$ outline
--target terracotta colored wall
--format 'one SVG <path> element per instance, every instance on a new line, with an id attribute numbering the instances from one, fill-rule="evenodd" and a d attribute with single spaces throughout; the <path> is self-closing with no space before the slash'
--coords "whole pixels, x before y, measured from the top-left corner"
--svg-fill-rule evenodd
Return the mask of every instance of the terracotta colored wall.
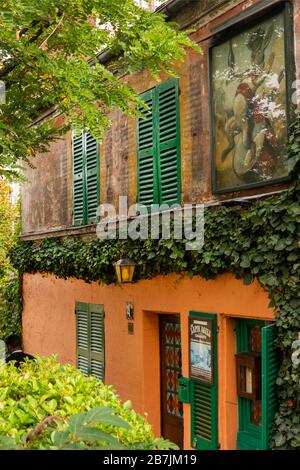
<path id="1" fill-rule="evenodd" d="M 181 318 L 182 340 L 183 375 L 188 376 L 188 313 L 192 310 L 218 314 L 219 335 L 218 339 L 219 375 L 219 427 L 220 441 L 222 449 L 234 449 L 237 429 L 237 399 L 235 387 L 234 355 L 236 342 L 234 329 L 235 323 L 233 317 L 241 316 L 273 320 L 273 313 L 268 307 L 268 295 L 257 283 L 248 286 L 228 275 L 223 275 L 212 281 L 208 281 L 198 278 L 192 280 L 171 275 L 126 286 L 104 286 L 94 283 L 89 285 L 77 280 L 61 280 L 51 276 L 33 275 L 25 274 L 23 287 L 24 303 L 23 326 L 25 350 L 30 353 L 42 355 L 58 354 L 60 362 L 76 363 L 75 301 L 99 304 L 104 304 L 105 314 L 106 374 L 106 382 L 115 386 L 123 400 L 131 399 L 136 410 L 148 414 L 149 421 L 153 424 L 156 434 L 160 433 L 159 337 L 158 322 L 158 314 L 179 313 Z M 135 310 L 134 335 L 128 335 L 125 307 L 127 301 L 133 302 Z M 185 448 L 189 448 L 190 436 L 189 405 L 185 405 Z"/>

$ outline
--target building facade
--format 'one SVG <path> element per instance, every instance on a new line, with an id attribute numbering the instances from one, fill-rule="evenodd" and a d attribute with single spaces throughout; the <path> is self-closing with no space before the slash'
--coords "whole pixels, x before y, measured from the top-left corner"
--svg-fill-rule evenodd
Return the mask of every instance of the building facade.
<path id="1" fill-rule="evenodd" d="M 140 93 L 148 106 L 148 110 L 140 109 L 145 118 L 129 119 L 116 109 L 111 115 L 112 125 L 99 146 L 89 134 L 69 135 L 52 145 L 50 152 L 37 158 L 27 173 L 28 179 L 22 190 L 23 229 L 22 240 L 37 243 L 46 238 L 73 238 L 85 241 L 96 239 L 97 209 L 100 204 L 107 203 L 119 207 L 119 196 L 127 196 L 129 204 L 208 204 L 221 205 L 229 201 L 265 197 L 276 192 L 285 191 L 289 184 L 283 158 L 286 151 L 288 126 L 294 102 L 288 96 L 299 71 L 296 67 L 300 41 L 299 17 L 300 1 L 238 0 L 190 1 L 170 0 L 158 8 L 183 28 L 193 28 L 192 38 L 201 46 L 203 53 L 188 51 L 184 62 L 176 65 L 177 79 L 162 74 L 158 83 L 146 71 L 121 78 Z M 175 442 L 183 449 L 267 449 L 272 416 L 274 382 L 277 365 L 272 345 L 274 330 L 274 311 L 269 306 L 268 294 L 257 281 L 248 286 L 228 273 L 211 280 L 171 274 L 122 285 L 89 284 L 74 278 L 60 279 L 48 273 L 24 274 L 23 285 L 23 333 L 25 348 L 28 353 L 43 355 L 57 354 L 60 361 L 73 364 L 115 386 L 122 399 L 131 401 L 138 412 L 146 414 L 156 433 Z"/>

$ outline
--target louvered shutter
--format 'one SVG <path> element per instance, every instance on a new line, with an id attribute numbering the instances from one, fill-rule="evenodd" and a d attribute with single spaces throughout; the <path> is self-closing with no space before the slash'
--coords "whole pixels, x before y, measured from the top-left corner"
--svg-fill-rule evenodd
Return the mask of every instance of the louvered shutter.
<path id="1" fill-rule="evenodd" d="M 77 365 L 78 369 L 86 375 L 89 375 L 89 364 L 90 360 L 89 349 L 89 312 L 88 305 L 81 303 L 77 303 L 76 307 L 77 327 Z"/>
<path id="2" fill-rule="evenodd" d="M 104 320 L 104 310 L 103 305 L 86 304 L 82 303 L 76 303 L 77 329 L 77 367 L 87 376 L 92 375 L 104 381 L 105 364 Z"/>
<path id="3" fill-rule="evenodd" d="M 86 192 L 86 196 L 87 218 L 86 222 L 89 224 L 95 223 L 97 220 L 97 212 L 99 204 L 99 175 L 98 148 L 98 144 L 96 140 L 89 134 L 85 134 L 85 158 Z"/>
<path id="4" fill-rule="evenodd" d="M 141 95 L 141 99 L 148 105 L 149 109 L 147 110 L 141 107 L 138 108 L 144 118 L 138 117 L 137 122 L 137 155 L 138 177 L 138 202 L 147 206 L 158 202 L 157 174 L 156 161 L 156 152 L 155 129 L 154 117 L 155 113 L 155 95 L 154 90 L 151 90 Z"/>
<path id="5" fill-rule="evenodd" d="M 275 323 L 273 324 L 262 328 L 262 449 L 265 450 L 269 449 L 270 439 L 274 417 L 277 410 L 277 399 L 276 382 L 279 366 L 278 354 L 274 344 L 277 332 Z"/>
<path id="6" fill-rule="evenodd" d="M 219 448 L 218 437 L 218 386 L 217 382 L 218 378 L 217 369 L 217 330 L 216 315 L 212 314 L 208 314 L 198 313 L 198 317 L 206 317 L 213 320 L 213 349 L 212 353 L 213 373 L 214 380 L 213 384 L 208 384 L 200 381 L 192 380 L 191 383 L 191 446 L 198 450 L 216 450 Z M 193 316 L 197 316 L 196 312 L 191 312 Z"/>
<path id="7" fill-rule="evenodd" d="M 73 134 L 72 139 L 72 151 L 73 173 L 73 217 L 74 225 L 80 225 L 84 224 L 85 214 L 85 195 L 84 158 L 84 135 L 82 131 L 79 135 Z"/>
<path id="8" fill-rule="evenodd" d="M 217 423 L 216 421 L 217 415 L 216 411 L 217 407 L 217 403 L 215 399 L 214 386 L 194 381 L 192 381 L 192 401 L 191 412 L 192 420 L 191 418 L 192 434 L 192 446 L 201 450 L 213 450 L 218 448 Z"/>
<path id="9" fill-rule="evenodd" d="M 104 345 L 104 311 L 102 305 L 90 305 L 90 315 L 91 333 L 90 356 L 91 356 L 90 373 L 96 377 L 104 381 L 105 370 L 104 353 L 105 348 Z"/>
<path id="10" fill-rule="evenodd" d="M 180 133 L 179 110 L 179 88 L 177 79 L 173 79 L 163 83 L 157 87 L 158 119 L 158 133 L 157 137 L 158 141 L 158 164 L 159 186 L 159 202 L 170 205 L 178 203 L 181 204 L 180 151 Z"/>

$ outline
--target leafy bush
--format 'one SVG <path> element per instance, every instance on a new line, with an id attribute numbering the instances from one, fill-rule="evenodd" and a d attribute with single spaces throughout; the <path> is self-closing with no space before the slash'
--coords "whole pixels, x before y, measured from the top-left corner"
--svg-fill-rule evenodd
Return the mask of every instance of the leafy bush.
<path id="1" fill-rule="evenodd" d="M 5 340 L 6 337 L 12 334 L 21 334 L 22 324 L 21 320 L 22 318 L 22 289 L 19 277 L 16 273 L 11 272 L 9 278 L 0 280 L 0 339 Z"/>
<path id="2" fill-rule="evenodd" d="M 133 410 L 129 401 L 122 403 L 112 386 L 105 385 L 94 377 L 86 377 L 79 371 L 71 365 L 59 365 L 54 358 L 38 358 L 34 361 L 26 361 L 19 370 L 11 364 L 7 365 L 0 365 L 0 447 L 4 448 L 39 449 L 65 448 L 67 446 L 107 448 L 114 448 L 118 444 L 126 448 L 162 449 L 177 448 L 174 444 L 162 439 L 155 439 L 151 426 L 144 418 Z M 82 427 L 79 435 L 74 435 L 74 427 L 76 423 Z M 95 439 L 101 435 L 95 430 L 104 432 L 102 443 Z M 38 438 L 34 439 L 28 436 L 38 434 Z M 90 423 L 94 429 L 90 433 Z M 86 435 L 86 442 L 82 437 Z"/>
<path id="3" fill-rule="evenodd" d="M 72 416 L 66 425 L 65 420 L 57 416 L 51 416 L 46 418 L 25 436 L 22 439 L 22 443 L 18 445 L 15 437 L 0 435 L 0 450 L 17 450 L 21 449 L 24 443 L 27 447 L 38 441 L 45 441 L 45 435 L 51 431 L 51 444 L 48 439 L 49 448 L 53 450 L 75 450 L 112 449 L 119 450 L 124 448 L 117 439 L 107 432 L 97 428 L 97 425 L 102 425 L 113 426 L 130 430 L 131 426 L 121 418 L 115 416 L 113 409 L 108 407 L 97 407 L 85 413 L 80 413 Z"/>

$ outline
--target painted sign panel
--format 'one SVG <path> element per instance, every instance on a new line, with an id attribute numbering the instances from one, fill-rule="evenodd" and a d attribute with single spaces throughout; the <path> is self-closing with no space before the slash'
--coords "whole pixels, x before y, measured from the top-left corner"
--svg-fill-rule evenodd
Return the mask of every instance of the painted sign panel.
<path id="1" fill-rule="evenodd" d="M 189 333 L 190 355 L 190 379 L 196 380 L 211 384 L 213 383 L 213 321 L 204 317 L 194 316 L 189 317 Z"/>
<path id="2" fill-rule="evenodd" d="M 284 13 L 282 12 L 259 22 L 211 48 L 212 121 L 214 132 L 213 152 L 214 190 L 220 192 L 267 184 L 287 178 L 288 172 L 284 162 L 287 149 L 287 112 L 285 38 L 285 30 Z"/>

